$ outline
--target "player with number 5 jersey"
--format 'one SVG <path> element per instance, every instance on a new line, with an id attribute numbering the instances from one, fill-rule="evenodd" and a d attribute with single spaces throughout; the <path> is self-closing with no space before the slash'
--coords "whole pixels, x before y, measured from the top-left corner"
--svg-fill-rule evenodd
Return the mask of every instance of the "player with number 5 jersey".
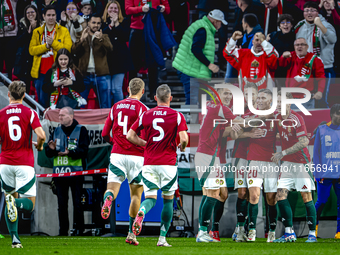
<path id="1" fill-rule="evenodd" d="M 43 150 L 43 146 L 45 139 L 45 134 L 41 126 L 37 113 L 22 104 L 26 89 L 26 85 L 22 82 L 18 81 L 14 81 L 9 86 L 8 98 L 11 104 L 0 111 L 0 141 L 1 145 L 0 164 L 0 185 L 2 189 L 6 194 L 5 220 L 12 239 L 12 248 L 23 248 L 18 233 L 18 210 L 29 213 L 33 211 L 35 203 L 36 192 L 33 149 L 32 151 L 32 143 L 39 151 Z M 37 134 L 37 142 L 32 142 L 32 130 Z M 20 193 L 20 198 L 17 197 Z"/>
<path id="2" fill-rule="evenodd" d="M 134 234 L 139 235 L 141 231 L 144 215 L 154 207 L 156 203 L 158 189 L 162 189 L 163 199 L 163 208 L 161 216 L 161 228 L 160 235 L 157 246 L 162 246 L 169 247 L 165 237 L 170 226 L 173 212 L 173 199 L 175 190 L 178 188 L 177 179 L 177 155 L 176 150 L 177 146 L 176 141 L 178 135 L 180 140 L 179 149 L 183 152 L 188 142 L 187 127 L 184 116 L 180 113 L 170 108 L 170 101 L 172 100 L 171 91 L 168 85 L 165 84 L 157 87 L 155 99 L 158 106 L 143 113 L 132 126 L 127 135 L 127 139 L 136 145 L 145 146 L 144 157 L 144 164 L 142 172 L 144 190 L 146 199 L 144 200 L 139 209 L 135 220 L 133 224 L 133 230 Z M 145 141 L 136 134 L 145 129 Z"/>
<path id="3" fill-rule="evenodd" d="M 102 133 L 103 138 L 109 143 L 113 145 L 111 153 L 107 185 L 107 189 L 104 195 L 104 199 L 101 214 L 104 219 L 108 218 L 111 210 L 112 202 L 118 195 L 122 182 L 127 178 L 130 188 L 131 200 L 129 212 L 130 216 L 130 225 L 128 235 L 126 239 L 126 243 L 138 245 L 138 241 L 132 231 L 132 225 L 140 205 L 141 196 L 143 191 L 141 176 L 141 172 L 144 160 L 143 156 L 144 148 L 134 144 L 126 139 L 127 132 L 135 121 L 148 109 L 140 100 L 144 93 L 145 83 L 139 78 L 135 78 L 130 81 L 128 89 L 129 93 L 129 97 L 116 103 L 111 109 L 104 126 Z"/>

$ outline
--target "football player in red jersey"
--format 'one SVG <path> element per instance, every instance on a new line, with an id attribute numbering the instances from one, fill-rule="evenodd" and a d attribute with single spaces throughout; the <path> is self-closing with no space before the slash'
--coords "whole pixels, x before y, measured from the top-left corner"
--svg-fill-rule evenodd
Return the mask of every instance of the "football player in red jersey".
<path id="1" fill-rule="evenodd" d="M 184 151 L 188 143 L 187 126 L 184 116 L 180 113 L 170 108 L 170 101 L 172 100 L 171 91 L 168 85 L 164 84 L 157 88 L 155 99 L 157 102 L 157 107 L 149 110 L 142 114 L 132 126 L 127 135 L 127 139 L 133 143 L 140 146 L 145 147 L 144 154 L 144 164 L 142 169 L 143 185 L 146 199 L 142 203 L 139 209 L 133 225 L 133 231 L 136 236 L 141 232 L 144 215 L 152 209 L 156 204 L 158 188 L 162 190 L 163 198 L 163 208 L 161 216 L 161 225 L 160 234 L 157 246 L 161 246 L 170 247 L 165 238 L 171 222 L 173 213 L 173 199 L 175 190 L 178 188 L 177 179 L 177 170 L 176 137 L 179 136 L 180 140 L 179 149 Z M 141 138 L 137 135 L 141 130 L 145 130 L 145 140 Z"/>
<path id="2" fill-rule="evenodd" d="M 232 166 L 235 167 L 234 187 L 238 192 L 238 197 L 236 205 L 237 225 L 233 235 L 232 239 L 237 242 L 241 242 L 246 241 L 244 237 L 245 235 L 244 225 L 247 217 L 248 211 L 248 200 L 247 202 L 248 194 L 246 176 L 247 175 L 245 170 L 248 163 L 247 158 L 248 147 L 250 138 L 262 138 L 262 131 L 257 129 L 247 128 L 236 140 L 233 136 L 233 131 L 230 138 L 235 139 L 234 147 L 232 155 Z M 258 88 L 255 83 L 247 83 L 244 88 L 244 96 L 247 103 L 245 106 L 245 113 L 241 118 L 248 118 L 253 116 L 247 105 L 248 105 L 248 93 L 252 93 L 252 103 L 255 109 L 257 108 L 257 104 Z"/>
<path id="3" fill-rule="evenodd" d="M 126 139 L 127 132 L 135 121 L 148 109 L 140 100 L 144 93 L 145 83 L 139 78 L 135 78 L 130 81 L 128 89 L 129 93 L 129 97 L 116 103 L 111 109 L 106 121 L 102 134 L 103 138 L 108 142 L 113 145 L 111 153 L 107 185 L 107 189 L 104 195 L 104 199 L 101 214 L 104 219 L 108 218 L 110 214 L 112 202 L 118 195 L 122 183 L 127 177 L 130 188 L 131 200 L 129 212 L 130 217 L 129 232 L 125 242 L 138 246 L 138 242 L 132 231 L 132 224 L 138 211 L 140 205 L 143 189 L 141 177 L 141 172 L 144 160 L 143 156 L 144 148 L 140 146 L 133 144 Z M 113 136 L 111 138 L 111 130 Z"/>
<path id="4" fill-rule="evenodd" d="M 2 189 L 7 194 L 6 199 L 5 218 L 8 229 L 12 239 L 12 248 L 23 248 L 18 233 L 18 211 L 32 212 L 35 206 L 36 188 L 35 182 L 36 180 L 34 168 L 34 160 L 32 144 L 40 151 L 43 150 L 43 146 L 45 139 L 45 133 L 42 128 L 37 113 L 29 108 L 21 104 L 25 95 L 26 87 L 24 83 L 19 81 L 14 81 L 9 86 L 9 90 L 8 95 L 10 104 L 0 111 L 0 140 L 2 145 L 0 157 L 0 180 Z M 32 142 L 32 130 L 37 134 L 37 142 Z"/>
<path id="5" fill-rule="evenodd" d="M 309 227 L 309 234 L 307 242 L 317 242 L 315 231 L 316 229 L 316 212 L 312 197 L 311 191 L 315 189 L 314 181 L 310 173 L 311 168 L 310 157 L 307 147 L 309 143 L 306 126 L 304 120 L 301 115 L 290 109 L 290 105 L 286 105 L 286 111 L 284 114 L 281 110 L 281 94 L 279 91 L 277 109 L 280 114 L 276 117 L 279 121 L 278 130 L 280 136 L 282 151 L 274 154 L 273 153 L 272 160 L 277 163 L 282 160 L 280 177 L 278 181 L 277 198 L 279 208 L 282 216 L 286 220 L 284 221 L 285 229 L 285 234 L 273 242 L 292 242 L 296 241 L 296 236 L 292 228 L 293 224 L 293 216 L 291 207 L 287 198 L 289 191 L 295 188 L 301 195 L 305 204 L 307 216 L 307 223 Z M 287 93 L 286 98 L 292 99 L 293 97 L 291 93 Z"/>
<path id="6" fill-rule="evenodd" d="M 262 183 L 266 194 L 266 199 L 269 205 L 269 214 L 270 230 L 267 242 L 271 242 L 275 240 L 275 233 L 277 217 L 276 203 L 275 199 L 277 188 L 277 181 L 279 170 L 275 163 L 271 161 L 272 154 L 275 152 L 275 148 L 277 129 L 277 125 L 275 121 L 270 121 L 271 117 L 267 121 L 263 121 L 263 124 L 257 128 L 262 132 L 261 138 L 250 138 L 249 142 L 247 158 L 249 162 L 247 168 L 247 184 L 249 191 L 249 231 L 247 241 L 256 241 L 256 221 L 258 213 L 258 204 L 262 186 Z M 266 110 L 270 109 L 272 101 L 272 92 L 268 89 L 261 89 L 258 94 L 257 102 L 259 110 Z M 256 118 L 260 116 L 255 116 Z"/>

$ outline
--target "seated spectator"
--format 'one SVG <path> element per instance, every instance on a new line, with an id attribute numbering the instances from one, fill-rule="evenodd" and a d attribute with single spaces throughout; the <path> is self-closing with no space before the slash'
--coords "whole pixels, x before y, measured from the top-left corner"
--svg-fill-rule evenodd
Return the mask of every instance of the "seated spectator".
<path id="1" fill-rule="evenodd" d="M 85 89 L 83 78 L 80 72 L 73 63 L 72 58 L 70 53 L 67 49 L 63 48 L 58 51 L 57 55 L 56 60 L 50 69 L 46 72 L 43 88 L 44 92 L 50 95 L 50 101 L 52 109 L 57 108 L 62 108 L 68 106 L 74 109 L 78 108 L 82 105 L 86 104 L 86 100 L 85 100 L 78 94 Z"/>
<path id="2" fill-rule="evenodd" d="M 87 22 L 85 22 L 84 18 L 79 15 L 77 7 L 73 2 L 68 2 L 66 9 L 66 13 L 64 10 L 61 14 L 61 25 L 66 27 L 69 30 L 71 38 L 73 43 L 75 43 L 77 39 L 80 39 L 82 32 L 86 27 L 87 26 Z"/>
<path id="3" fill-rule="evenodd" d="M 280 31 L 273 32 L 267 36 L 267 40 L 272 44 L 279 54 L 280 57 L 285 51 L 294 51 L 295 34 L 292 29 L 293 27 L 293 17 L 289 14 L 281 14 L 278 19 L 278 24 Z M 285 86 L 285 79 L 287 72 L 287 68 L 281 67 L 283 68 L 277 68 L 275 72 L 275 80 L 276 86 L 280 88 Z"/>
<path id="4" fill-rule="evenodd" d="M 48 101 L 49 101 L 48 95 L 44 92 L 42 88 L 46 72 L 51 68 L 54 62 L 55 57 L 60 49 L 65 48 L 70 51 L 72 46 L 72 42 L 68 29 L 60 25 L 56 21 L 56 11 L 52 6 L 47 6 L 44 10 L 43 17 L 46 23 L 35 29 L 32 36 L 29 48 L 29 52 L 33 57 L 33 63 L 31 72 L 31 76 L 35 79 L 35 87 L 37 91 L 39 103 L 44 107 L 48 107 L 49 105 Z"/>
<path id="5" fill-rule="evenodd" d="M 127 15 L 131 15 L 131 31 L 129 41 L 129 47 L 135 69 L 132 71 L 130 71 L 130 79 L 137 77 L 137 74 L 141 68 L 146 67 L 146 51 L 144 33 L 143 35 L 144 24 L 142 21 L 143 16 L 152 8 L 156 9 L 159 5 L 161 8 L 161 12 L 169 16 L 170 10 L 168 0 L 156 0 L 150 1 L 130 0 L 126 0 L 125 5 L 125 10 Z M 158 85 L 158 66 L 148 66 L 149 90 L 149 99 L 153 102 L 155 92 Z"/>
<path id="6" fill-rule="evenodd" d="M 109 98 L 109 87 L 108 82 L 110 79 L 107 58 L 108 53 L 114 49 L 107 34 L 103 34 L 101 29 L 102 19 L 98 14 L 93 14 L 90 18 L 87 28 L 83 32 L 81 39 L 77 41 L 73 47 L 74 52 L 79 59 L 79 63 L 78 67 L 83 75 L 84 77 L 85 90 L 81 94 L 84 99 L 87 100 L 91 87 L 95 90 L 99 102 L 100 108 L 110 108 L 111 106 Z"/>
<path id="7" fill-rule="evenodd" d="M 250 14 L 245 14 L 242 21 L 242 25 L 244 33 L 243 40 L 241 46 L 243 48 L 247 48 L 251 49 L 253 45 L 252 43 L 254 36 L 257 32 L 259 32 L 263 33 L 263 30 L 261 26 L 259 25 L 258 20 L 255 14 L 254 14 L 248 13 Z"/>
<path id="8" fill-rule="evenodd" d="M 35 5 L 28 5 L 24 10 L 24 17 L 20 20 L 18 34 L 17 44 L 18 48 L 15 60 L 14 68 L 13 73 L 16 76 L 26 84 L 26 93 L 29 93 L 30 89 L 30 84 L 33 80 L 31 76 L 31 70 L 33 61 L 33 57 L 29 53 L 29 47 L 32 36 L 33 30 L 38 27 L 40 27 L 41 23 L 40 16 L 37 9 Z"/>
<path id="9" fill-rule="evenodd" d="M 283 14 L 289 14 L 293 16 L 295 20 L 299 20 L 303 18 L 303 14 L 302 10 L 292 3 L 291 3 L 286 0 L 261 0 L 261 1 L 264 5 L 266 8 L 266 13 L 265 17 L 264 26 L 265 35 L 267 35 L 275 31 L 277 31 L 277 17 L 278 17 Z"/>
<path id="10" fill-rule="evenodd" d="M 308 90 L 312 93 L 312 97 L 309 102 L 303 104 L 306 109 L 315 109 L 315 99 L 319 101 L 322 97 L 325 86 L 325 80 L 324 65 L 320 58 L 314 54 L 307 51 L 308 45 L 304 38 L 297 38 L 294 43 L 295 51 L 290 52 L 288 51 L 284 52 L 278 61 L 279 67 L 288 67 L 287 78 L 286 83 L 286 87 L 296 87 L 303 88 Z M 292 93 L 295 98 L 303 98 L 304 96 L 298 93 Z M 315 78 L 318 83 L 316 90 L 314 87 L 314 82 Z M 292 109 L 297 109 L 295 105 L 291 105 Z"/>
<path id="11" fill-rule="evenodd" d="M 121 10 L 120 5 L 117 1 L 113 0 L 108 2 L 104 10 L 103 19 L 103 33 L 108 35 L 110 39 L 111 43 L 113 47 L 113 51 L 107 56 L 111 79 L 109 80 L 110 104 L 113 99 L 113 104 L 123 99 L 123 90 L 122 90 L 125 73 L 129 71 L 134 69 L 130 52 L 127 45 L 129 38 L 130 29 L 127 20 L 123 18 Z"/>
<path id="12" fill-rule="evenodd" d="M 314 2 L 307 2 L 304 6 L 304 15 L 305 19 L 299 22 L 295 28 L 296 38 L 305 38 L 308 45 L 308 51 L 313 53 L 320 57 L 324 65 L 326 78 L 327 82 L 324 93 L 324 97 L 319 107 L 329 107 L 328 102 L 328 96 L 331 79 L 335 77 L 335 73 L 333 68 L 334 58 L 334 46 L 337 40 L 336 33 L 334 28 L 331 24 L 327 22 L 323 16 L 319 14 L 318 4 Z"/>
<path id="13" fill-rule="evenodd" d="M 274 76 L 278 54 L 274 47 L 270 43 L 265 40 L 265 35 L 259 32 L 255 34 L 253 41 L 253 45 L 251 49 L 240 49 L 236 48 L 237 40 L 243 38 L 242 32 L 238 31 L 235 31 L 229 41 L 228 41 L 224 51 L 224 56 L 229 63 L 239 72 L 239 85 L 243 92 L 244 85 L 251 82 L 255 83 L 258 87 L 259 90 L 267 88 L 270 89 L 273 87 L 273 83 L 272 79 Z"/>
<path id="14" fill-rule="evenodd" d="M 60 21 L 61 17 L 61 12 L 65 10 L 67 5 L 68 1 L 64 0 L 35 0 L 36 4 L 40 14 L 42 14 L 45 12 L 45 8 L 47 7 L 51 7 L 56 10 L 56 20 L 59 21 Z"/>

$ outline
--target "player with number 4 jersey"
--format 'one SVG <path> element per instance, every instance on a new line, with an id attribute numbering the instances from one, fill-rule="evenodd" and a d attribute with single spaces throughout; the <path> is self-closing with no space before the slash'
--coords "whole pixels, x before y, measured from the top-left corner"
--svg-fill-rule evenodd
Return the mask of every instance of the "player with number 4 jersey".
<path id="1" fill-rule="evenodd" d="M 14 81 L 9 86 L 8 98 L 11 104 L 0 111 L 0 141 L 1 145 L 0 164 L 0 186 L 6 194 L 5 220 L 12 239 L 12 248 L 23 248 L 18 233 L 18 210 L 29 213 L 33 211 L 35 203 L 36 191 L 33 150 L 32 149 L 32 143 L 39 151 L 43 150 L 43 146 L 45 139 L 45 134 L 41 126 L 37 113 L 22 104 L 23 99 L 25 95 L 26 87 L 24 83 L 19 81 Z M 37 142 L 32 142 L 32 130 L 37 134 Z M 19 193 L 21 198 L 17 198 Z"/>
<path id="2" fill-rule="evenodd" d="M 139 78 L 135 78 L 130 81 L 128 89 L 129 93 L 129 97 L 116 103 L 111 109 L 102 132 L 103 139 L 114 146 L 112 146 L 107 184 L 107 189 L 104 195 L 104 199 L 101 212 L 102 218 L 106 219 L 109 217 L 113 200 L 117 197 L 121 185 L 126 178 L 130 187 L 131 200 L 129 212 L 130 216 L 130 225 L 128 235 L 126 239 L 126 243 L 138 245 L 136 238 L 132 231 L 132 225 L 140 205 L 141 196 L 143 191 L 141 176 L 141 172 L 144 160 L 143 156 L 144 152 L 144 148 L 131 143 L 126 138 L 127 133 L 132 125 L 148 108 L 140 100 L 144 93 L 144 82 Z"/>
<path id="3" fill-rule="evenodd" d="M 133 232 L 138 236 L 141 232 L 144 215 L 154 207 L 156 203 L 158 189 L 162 189 L 163 199 L 163 208 L 161 216 L 161 225 L 160 234 L 157 246 L 170 247 L 165 238 L 171 223 L 173 212 L 173 199 L 175 190 L 178 188 L 177 179 L 177 155 L 176 150 L 177 148 L 176 139 L 178 135 L 180 139 L 179 149 L 183 152 L 188 142 L 187 127 L 184 116 L 180 113 L 170 108 L 170 101 L 172 100 L 171 91 L 168 85 L 165 84 L 157 87 L 155 99 L 157 102 L 157 107 L 149 110 L 140 116 L 128 132 L 127 139 L 137 145 L 145 147 L 144 156 L 144 164 L 142 172 L 144 190 L 146 199 L 144 200 L 139 209 L 135 220 L 133 224 Z M 145 130 L 145 141 L 137 135 L 141 130 Z"/>

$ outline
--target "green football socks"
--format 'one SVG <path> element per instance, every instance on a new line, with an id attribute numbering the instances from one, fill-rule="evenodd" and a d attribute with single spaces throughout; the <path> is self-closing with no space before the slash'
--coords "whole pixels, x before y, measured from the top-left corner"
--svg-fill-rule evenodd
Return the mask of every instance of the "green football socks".
<path id="1" fill-rule="evenodd" d="M 252 229 L 255 230 L 256 228 L 256 224 L 258 213 L 258 204 L 253 204 L 249 203 L 249 229 L 252 230 Z"/>
<path id="2" fill-rule="evenodd" d="M 157 200 L 152 198 L 146 198 L 142 203 L 140 207 L 139 211 L 143 211 L 144 213 L 144 215 L 148 213 L 155 205 Z"/>
<path id="3" fill-rule="evenodd" d="M 206 232 L 210 222 L 211 215 L 216 203 L 218 200 L 214 198 L 211 197 L 207 197 L 202 207 L 202 215 L 201 219 L 200 226 L 199 230 L 205 231 Z"/>
<path id="4" fill-rule="evenodd" d="M 293 224 L 293 215 L 291 207 L 289 203 L 288 199 L 286 199 L 278 201 L 278 207 L 279 207 L 283 223 L 286 228 L 292 228 Z"/>
<path id="5" fill-rule="evenodd" d="M 161 223 L 160 236 L 161 236 L 165 237 L 169 229 L 171 222 L 173 214 L 173 199 L 163 199 L 163 207 L 161 215 Z"/>
<path id="6" fill-rule="evenodd" d="M 223 214 L 224 210 L 224 203 L 226 202 L 222 202 L 218 200 L 217 201 L 214 207 L 213 216 L 212 229 L 210 230 L 215 231 L 219 231 L 219 222 Z"/>

